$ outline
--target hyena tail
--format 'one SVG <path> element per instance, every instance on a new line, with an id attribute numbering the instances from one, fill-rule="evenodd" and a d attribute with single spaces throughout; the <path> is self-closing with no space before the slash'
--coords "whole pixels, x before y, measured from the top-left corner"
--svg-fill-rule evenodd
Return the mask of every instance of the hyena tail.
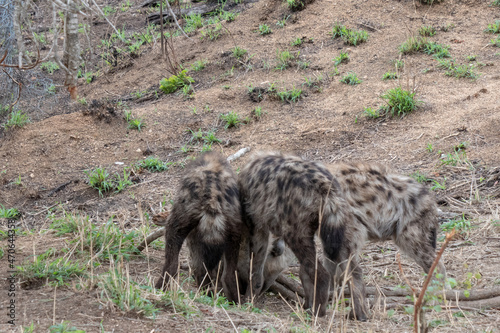
<path id="1" fill-rule="evenodd" d="M 349 211 L 345 202 L 341 199 L 329 196 L 322 207 L 322 211 L 320 214 L 320 237 L 323 244 L 324 252 L 327 258 L 335 262 L 339 260 L 341 250 L 344 244 L 346 220 L 349 218 Z"/>
<path id="2" fill-rule="evenodd" d="M 202 238 L 202 241 L 209 244 L 218 244 L 222 245 L 224 241 L 226 234 L 226 220 L 223 214 L 216 212 L 205 212 L 201 217 L 198 225 L 198 229 Z"/>

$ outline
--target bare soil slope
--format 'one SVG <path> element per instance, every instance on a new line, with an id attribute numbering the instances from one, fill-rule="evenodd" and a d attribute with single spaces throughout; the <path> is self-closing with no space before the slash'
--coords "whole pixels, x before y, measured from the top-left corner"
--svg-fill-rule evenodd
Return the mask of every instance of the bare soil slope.
<path id="1" fill-rule="evenodd" d="M 159 90 L 159 80 L 169 76 L 158 42 L 142 46 L 140 57 L 121 57 L 114 67 L 100 67 L 100 74 L 89 84 L 81 83 L 80 96 L 86 99 L 87 105 L 63 101 L 48 117 L 32 116 L 35 121 L 22 128 L 3 132 L 0 142 L 0 203 L 8 208 L 16 206 L 23 214 L 18 226 L 31 232 L 16 239 L 16 260 L 19 265 L 51 247 L 59 249 L 68 247 L 66 238 L 44 232 L 52 221 L 49 212 L 59 216 L 63 210 L 87 215 L 96 223 L 112 219 L 126 231 L 148 222 L 145 217 L 160 212 L 173 196 L 184 163 L 203 149 L 203 140 L 195 141 L 192 131 L 213 132 L 221 140 L 210 147 L 228 156 L 243 148 L 293 152 L 310 159 L 326 162 L 357 160 L 383 162 L 403 174 L 421 173 L 427 175 L 429 187 L 440 184 L 435 193 L 442 210 L 465 215 L 473 225 L 444 253 L 445 265 L 461 290 L 498 287 L 500 266 L 499 170 L 500 162 L 500 49 L 489 43 L 494 36 L 483 31 L 500 17 L 500 7 L 490 6 L 490 0 L 448 0 L 428 6 L 416 1 L 317 0 L 302 11 L 292 12 L 280 0 L 262 0 L 234 7 L 239 13 L 234 22 L 224 22 L 220 38 L 213 41 L 203 38 L 202 29 L 174 39 L 177 59 L 186 69 L 197 60 L 207 60 L 205 70 L 188 72 L 195 79 L 193 99 L 177 94 L 166 95 Z M 175 332 L 270 331 L 287 332 L 343 331 L 400 332 L 413 330 L 410 316 L 400 307 L 392 314 L 385 305 L 403 301 L 386 299 L 367 324 L 349 321 L 330 310 L 324 319 L 303 322 L 296 316 L 289 316 L 296 308 L 274 295 L 266 295 L 262 313 L 232 308 L 226 309 L 193 302 L 193 315 L 185 316 L 165 303 L 154 320 L 115 309 L 104 302 L 99 287 L 79 289 L 72 285 L 56 288 L 43 284 L 28 289 L 19 283 L 16 297 L 18 326 L 16 332 L 33 322 L 38 333 L 65 319 L 86 332 Z M 87 184 L 84 171 L 102 167 L 119 172 L 152 154 L 173 165 L 165 173 L 135 172 L 131 174 L 133 184 L 120 193 L 100 195 Z M 422 52 L 402 55 L 398 49 L 410 36 L 418 36 L 419 27 L 431 25 L 438 31 L 428 40 L 447 46 L 456 64 L 472 65 L 480 75 L 477 79 L 448 77 L 433 57 Z M 427 316 L 436 330 L 450 332 L 498 332 L 500 309 L 457 311 L 457 307 Z M 367 285 L 392 287 L 405 284 L 394 259 L 397 249 L 391 244 L 377 244 L 367 248 L 364 262 Z M 404 117 L 370 119 L 363 114 L 364 108 L 385 105 L 380 95 L 397 86 L 416 91 L 416 98 L 422 102 L 416 111 Z M 146 285 L 158 275 L 162 262 L 162 248 L 152 248 L 145 258 L 135 258 L 126 264 L 133 280 Z M 139 7 L 141 1 L 130 1 L 132 8 L 127 12 L 117 12 L 112 20 L 129 33 L 145 29 L 148 10 Z M 364 29 L 369 33 L 368 41 L 357 46 L 347 45 L 339 38 L 332 39 L 331 33 L 334 22 L 340 22 L 355 30 Z M 302 97 L 295 103 L 285 103 L 265 92 L 273 84 L 278 90 L 303 89 Z M 419 267 L 403 257 L 405 272 L 414 285 L 420 285 L 423 279 Z M 235 111 L 243 120 L 239 127 L 226 129 L 220 115 Z M 146 124 L 141 131 L 128 128 L 123 116 L 126 109 Z M 278 70 L 277 52 L 288 50 L 296 57 L 285 70 Z M 404 61 L 399 80 L 382 80 L 383 73 L 395 71 L 394 60 Z M 111 32 L 100 24 L 92 29 L 92 40 L 97 42 Z M 354 72 L 362 82 L 353 86 L 341 83 L 340 78 Z M 351 60 L 338 66 L 337 75 L 332 59 L 347 51 Z M 236 45 L 249 51 L 242 62 L 233 57 L 231 50 Z M 248 159 L 246 155 L 231 163 L 236 171 Z M 258 28 L 264 23 L 270 26 L 272 34 L 261 35 Z M 0 272 L 8 271 L 7 255 L 0 262 Z M 256 118 L 252 110 L 262 107 L 262 117 Z M 286 25 L 281 29 L 275 23 L 287 17 Z M 290 46 L 299 36 L 304 42 L 299 46 Z M 9 301 L 3 296 L 1 306 L 4 311 Z M 6 331 L 12 328 L 2 322 L 0 330 Z M 108 5 L 119 7 L 119 1 L 107 1 Z M 94 48 L 96 67 L 100 49 Z M 195 290 L 192 283 L 185 286 L 186 290 Z M 313 80 L 317 86 L 307 86 Z"/>

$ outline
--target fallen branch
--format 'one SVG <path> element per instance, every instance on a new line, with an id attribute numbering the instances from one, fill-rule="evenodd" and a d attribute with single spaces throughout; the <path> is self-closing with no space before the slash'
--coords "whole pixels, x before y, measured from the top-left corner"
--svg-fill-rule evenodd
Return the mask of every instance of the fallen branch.
<path id="1" fill-rule="evenodd" d="M 275 281 L 273 285 L 269 288 L 269 291 L 273 292 L 273 293 L 281 295 L 285 299 L 293 301 L 298 301 L 301 305 L 303 302 L 302 297 L 297 294 L 298 293 L 293 293 L 291 290 L 280 283 L 276 281 Z"/>

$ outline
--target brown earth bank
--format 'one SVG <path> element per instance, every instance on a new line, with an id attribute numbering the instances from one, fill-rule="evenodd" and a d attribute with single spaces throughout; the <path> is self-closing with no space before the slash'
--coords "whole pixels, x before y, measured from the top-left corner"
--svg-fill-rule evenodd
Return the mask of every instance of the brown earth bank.
<path id="1" fill-rule="evenodd" d="M 171 75 L 157 40 L 141 46 L 138 56 L 121 55 L 109 66 L 100 59 L 105 50 L 96 47 L 113 32 L 97 17 L 90 34 L 93 53 L 85 51 L 86 65 L 98 74 L 90 84 L 81 79 L 80 102 L 70 102 L 61 90 L 57 104 L 41 113 L 32 100 L 24 98 L 20 103 L 34 121 L 22 128 L 3 130 L 0 141 L 0 203 L 6 208 L 17 208 L 23 216 L 15 222 L 19 234 L 15 240 L 15 265 L 28 265 L 38 255 L 54 247 L 59 255 L 86 263 L 87 275 L 57 287 L 44 281 L 16 280 L 16 327 L 10 327 L 4 315 L 0 330 L 20 332 L 32 323 L 37 333 L 47 331 L 50 326 L 66 321 L 86 332 L 327 332 L 412 332 L 412 317 L 403 298 L 386 297 L 372 309 L 372 318 L 364 323 L 348 320 L 332 305 L 325 318 L 308 318 L 294 303 L 268 293 L 253 306 L 211 305 L 203 300 L 189 276 L 187 254 L 182 257 L 178 303 L 167 304 L 158 291 L 145 290 L 143 296 L 160 309 L 153 318 L 112 305 L 98 280 L 115 268 L 140 285 L 151 287 L 162 266 L 162 244 L 152 247 L 145 255 L 117 261 L 103 260 L 91 270 L 92 256 L 63 251 L 74 247 L 74 238 L 84 233 L 56 235 L 50 225 L 68 213 L 101 226 L 110 219 L 123 232 L 136 231 L 143 236 L 150 217 L 169 207 L 185 163 L 204 149 L 204 141 L 195 139 L 193 132 L 213 132 L 219 140 L 210 147 L 227 157 L 243 148 L 289 152 L 327 163 L 358 160 L 384 163 L 402 174 L 425 175 L 443 211 L 463 215 L 462 232 L 443 254 L 449 276 L 457 281 L 456 289 L 486 289 L 499 286 L 500 256 L 500 49 L 489 42 L 495 35 L 483 31 L 500 18 L 500 6 L 490 6 L 492 1 L 446 0 L 429 5 L 410 0 L 358 1 L 315 0 L 300 11 L 292 11 L 280 0 L 262 0 L 231 7 L 239 14 L 233 22 L 223 22 L 219 38 L 212 41 L 205 34 L 213 24 L 172 39 L 177 62 L 187 68 L 200 59 L 206 61 L 205 69 L 187 72 L 194 79 L 192 96 L 188 98 L 179 93 L 165 95 L 159 88 L 159 81 Z M 403 256 L 403 276 L 394 257 L 398 249 L 391 243 L 369 245 L 362 256 L 367 286 L 388 287 L 405 286 L 405 276 L 416 287 L 424 282 L 420 268 Z M 500 309 L 461 308 L 441 302 L 442 311 L 432 310 L 426 316 L 432 330 L 442 332 L 500 332 Z M 427 40 L 448 46 L 451 58 L 481 74 L 475 79 L 447 76 L 435 58 L 422 52 L 402 54 L 398 48 L 411 37 L 416 37 L 421 26 L 434 26 L 436 34 Z M 131 184 L 120 192 L 101 195 L 89 186 L 86 172 L 100 167 L 117 174 L 151 155 L 171 164 L 167 171 L 155 173 L 137 167 L 130 172 Z M 396 86 L 415 92 L 420 103 L 415 111 L 403 117 L 368 118 L 364 113 L 366 107 L 378 108 L 386 103 L 380 96 Z M 117 8 L 110 20 L 128 33 L 144 32 L 150 9 L 133 0 L 129 11 L 120 11 L 121 1 L 104 1 L 100 4 Z M 354 47 L 330 35 L 336 21 L 354 30 L 367 30 L 369 40 Z M 279 90 L 303 89 L 301 98 L 295 103 L 282 102 L 267 91 L 272 84 Z M 2 234 L 0 271 L 8 272 L 8 237 Z M 220 115 L 233 111 L 241 117 L 241 125 L 227 129 Z M 277 53 L 288 49 L 294 57 L 287 69 L 278 69 Z M 49 8 L 42 4 L 34 19 L 38 26 L 48 26 Z M 140 131 L 129 128 L 124 116 L 127 111 L 144 122 Z M 395 60 L 405 62 L 397 80 L 381 80 L 385 72 L 395 72 Z M 352 86 L 339 82 L 347 73 L 355 73 L 362 82 Z M 332 60 L 343 52 L 349 53 L 349 62 L 338 65 L 338 75 Z M 236 171 L 248 160 L 249 153 L 230 163 Z M 235 45 L 248 51 L 239 61 L 231 54 Z M 273 32 L 262 36 L 258 28 L 266 23 Z M 4 314 L 10 300 L 5 294 L 0 302 Z M 53 78 L 59 85 L 64 81 L 57 71 Z M 290 44 L 299 37 L 303 42 L 298 47 Z M 262 109 L 261 117 L 254 116 L 256 106 Z M 282 29 L 275 23 L 288 17 Z M 7 219 L 2 220 L 2 231 L 7 231 Z M 2 290 L 9 290 L 9 283 L 4 279 Z"/>

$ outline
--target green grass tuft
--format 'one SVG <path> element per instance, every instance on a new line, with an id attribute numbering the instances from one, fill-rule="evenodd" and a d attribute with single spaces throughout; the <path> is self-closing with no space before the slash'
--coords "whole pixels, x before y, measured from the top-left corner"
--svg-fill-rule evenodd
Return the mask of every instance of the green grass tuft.
<path id="1" fill-rule="evenodd" d="M 396 87 L 387 91 L 387 92 L 380 97 L 385 100 L 386 104 L 383 108 L 386 112 L 393 116 L 404 116 L 410 113 L 416 109 L 422 102 L 415 99 L 415 93 L 410 91 L 404 90 L 400 87 Z"/>

